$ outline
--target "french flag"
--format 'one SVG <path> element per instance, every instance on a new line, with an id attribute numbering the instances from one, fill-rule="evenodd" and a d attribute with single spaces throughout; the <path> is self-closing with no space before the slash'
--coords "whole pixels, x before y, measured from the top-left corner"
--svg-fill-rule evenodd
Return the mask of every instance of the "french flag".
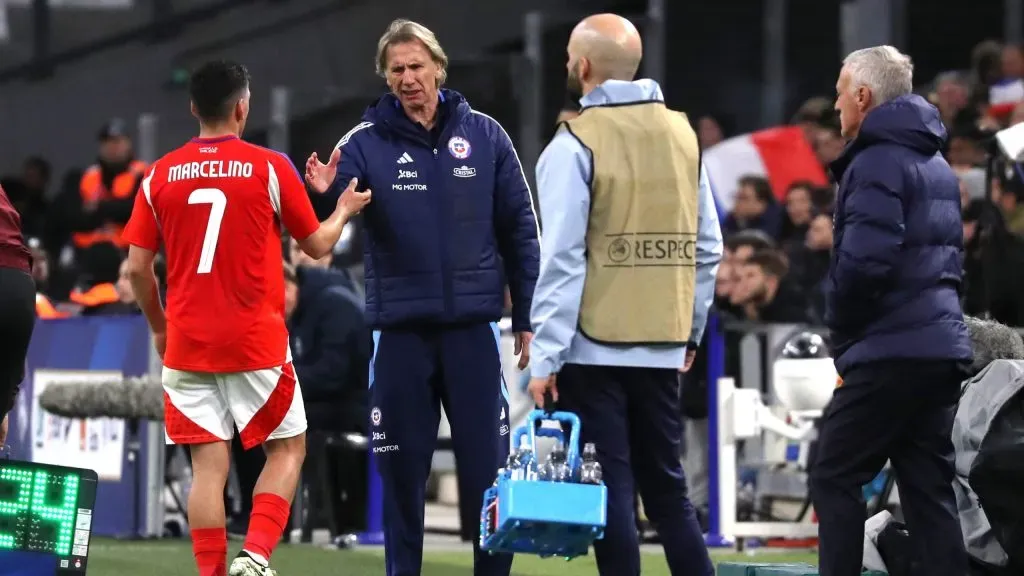
<path id="1" fill-rule="evenodd" d="M 989 115 L 997 117 L 1005 117 L 1010 115 L 1015 107 L 1024 100 L 1024 81 L 1017 79 L 1009 79 L 997 83 L 990 87 L 989 92 L 989 101 L 990 105 L 988 111 Z"/>
<path id="2" fill-rule="evenodd" d="M 768 179 L 778 199 L 783 200 L 789 186 L 798 181 L 808 181 L 819 186 L 826 186 L 829 182 L 825 172 L 813 150 L 806 140 L 802 128 L 795 126 L 785 126 L 762 130 L 728 139 L 704 151 L 703 161 L 715 195 L 719 214 L 723 217 L 732 208 L 739 178 L 750 175 L 764 177 Z"/>

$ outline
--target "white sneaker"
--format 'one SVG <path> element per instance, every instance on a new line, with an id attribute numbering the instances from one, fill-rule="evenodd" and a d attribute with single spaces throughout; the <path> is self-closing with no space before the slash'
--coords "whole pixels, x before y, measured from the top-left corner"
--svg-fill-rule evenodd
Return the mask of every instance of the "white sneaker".
<path id="1" fill-rule="evenodd" d="M 228 572 L 229 576 L 277 576 L 277 572 L 269 568 L 269 566 L 258 561 L 243 551 L 232 562 Z"/>

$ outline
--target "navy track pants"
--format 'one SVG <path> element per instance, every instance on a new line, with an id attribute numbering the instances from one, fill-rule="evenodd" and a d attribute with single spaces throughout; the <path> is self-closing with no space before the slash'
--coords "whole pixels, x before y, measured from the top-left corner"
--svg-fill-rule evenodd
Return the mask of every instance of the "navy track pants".
<path id="1" fill-rule="evenodd" d="M 482 506 L 483 492 L 493 483 L 498 469 L 504 464 L 509 448 L 508 395 L 502 376 L 499 354 L 499 331 L 495 323 L 384 330 L 374 333 L 374 351 L 370 373 L 370 427 L 372 444 L 382 481 L 387 576 L 420 576 L 422 564 L 425 492 L 436 442 L 442 404 L 450 424 L 459 486 L 459 498 L 471 500 L 476 508 Z M 479 523 L 474 526 L 475 576 L 509 576 L 513 556 L 481 553 L 479 549 Z"/>
<path id="2" fill-rule="evenodd" d="M 635 496 L 638 490 L 648 517 L 661 538 L 670 572 L 674 576 L 713 576 L 714 572 L 695 512 L 688 498 L 685 476 L 680 462 L 680 444 L 683 432 L 680 405 L 680 388 L 676 369 L 667 369 L 566 364 L 558 375 L 559 408 L 576 413 L 581 421 L 580 444 L 594 442 L 608 492 L 607 521 L 604 538 L 593 543 L 599 575 L 604 576 L 637 576 L 641 575 L 640 552 L 635 519 Z"/>
<path id="3" fill-rule="evenodd" d="M 955 472 L 955 454 L 951 434 L 962 381 L 967 377 L 963 367 L 954 361 L 913 360 L 890 360 L 856 366 L 843 375 L 843 385 L 836 390 L 822 417 L 814 462 L 809 471 L 809 490 L 819 521 L 819 569 L 822 576 L 858 576 L 861 571 L 866 510 L 861 488 L 872 480 L 889 460 L 895 473 L 903 512 L 921 576 L 960 576 L 968 573 L 968 561 L 959 521 L 953 483 Z"/>

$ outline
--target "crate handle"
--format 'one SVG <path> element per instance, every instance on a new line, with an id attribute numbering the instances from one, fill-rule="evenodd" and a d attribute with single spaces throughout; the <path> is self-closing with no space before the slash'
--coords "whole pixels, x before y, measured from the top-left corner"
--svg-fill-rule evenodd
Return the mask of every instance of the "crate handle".
<path id="1" fill-rule="evenodd" d="M 566 446 L 567 460 L 572 466 L 576 461 L 579 454 L 579 439 L 581 424 L 578 416 L 570 412 L 558 411 L 551 413 L 536 409 L 530 412 L 527 417 L 526 431 L 530 447 L 536 455 L 537 451 L 536 440 L 537 430 L 543 421 L 556 421 L 570 426 L 570 436 Z M 565 440 L 560 429 L 558 435 L 548 434 L 546 430 L 540 433 L 541 436 L 551 436 Z"/>

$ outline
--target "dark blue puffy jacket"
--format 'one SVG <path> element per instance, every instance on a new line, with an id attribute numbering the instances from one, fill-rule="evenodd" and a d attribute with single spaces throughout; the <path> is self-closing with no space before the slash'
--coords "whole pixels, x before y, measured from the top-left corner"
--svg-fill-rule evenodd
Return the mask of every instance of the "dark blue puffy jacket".
<path id="1" fill-rule="evenodd" d="M 830 168 L 840 184 L 834 220 L 834 251 L 826 284 L 826 322 L 832 333 L 835 361 L 840 374 L 859 364 L 882 360 L 902 359 L 969 360 L 973 355 L 959 300 L 962 274 L 963 248 L 958 179 L 940 153 L 947 134 L 936 109 L 919 96 L 911 95 L 893 99 L 868 113 L 857 136 Z"/>
<path id="2" fill-rule="evenodd" d="M 365 111 L 362 121 L 337 143 L 343 153 L 332 195 L 334 199 L 353 177 L 360 179 L 359 189 L 372 189 L 374 198 L 364 211 L 364 252 L 367 323 L 375 329 L 412 324 L 446 324 L 498 320 L 503 313 L 506 276 L 513 302 L 513 330 L 529 330 L 529 314 L 539 267 L 539 244 L 537 223 L 529 188 L 510 137 L 494 119 L 472 109 L 459 93 L 442 89 L 436 128 L 430 131 L 408 119 L 395 97 L 389 93 Z"/>

